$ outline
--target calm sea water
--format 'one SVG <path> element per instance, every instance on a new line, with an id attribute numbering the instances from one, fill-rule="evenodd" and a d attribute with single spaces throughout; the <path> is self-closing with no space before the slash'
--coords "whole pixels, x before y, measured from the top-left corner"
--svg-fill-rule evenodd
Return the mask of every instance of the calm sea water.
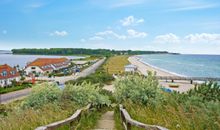
<path id="1" fill-rule="evenodd" d="M 142 61 L 153 66 L 160 68 L 167 71 L 175 73 L 180 75 L 189 76 L 208 77 L 220 77 L 220 55 L 180 55 L 160 54 L 156 54 L 154 55 L 140 55 L 139 58 L 141 58 L 141 62 Z"/>
<path id="2" fill-rule="evenodd" d="M 65 57 L 69 59 L 73 59 L 82 58 L 84 57 L 76 56 L 50 56 L 46 55 L 48 56 L 42 55 L 20 55 L 4 54 L 0 54 L 0 65 L 3 64 L 7 64 L 11 66 L 19 65 L 22 69 L 25 65 L 26 66 L 27 63 L 32 61 L 36 59 L 37 58 L 58 58 Z"/>

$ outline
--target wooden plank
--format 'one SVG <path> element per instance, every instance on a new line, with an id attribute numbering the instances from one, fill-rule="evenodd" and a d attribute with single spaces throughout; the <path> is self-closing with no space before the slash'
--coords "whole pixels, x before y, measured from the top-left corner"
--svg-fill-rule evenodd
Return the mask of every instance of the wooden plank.
<path id="1" fill-rule="evenodd" d="M 220 78 L 216 77 L 188 77 L 174 76 L 156 76 L 157 79 L 166 80 L 191 80 L 206 81 L 220 81 Z"/>
<path id="2" fill-rule="evenodd" d="M 59 121 L 43 126 L 41 126 L 35 129 L 36 130 L 54 130 L 61 126 L 68 124 L 70 124 L 70 123 L 75 121 L 79 119 L 82 112 L 90 109 L 92 105 L 90 104 L 87 105 L 87 106 L 83 108 L 78 110 L 70 117 L 66 119 Z"/>
<path id="3" fill-rule="evenodd" d="M 169 129 L 160 126 L 152 125 L 145 124 L 135 120 L 131 118 L 129 114 L 126 109 L 124 109 L 122 105 L 119 105 L 120 111 L 122 113 L 121 117 L 122 116 L 121 118 L 125 118 L 124 120 L 122 119 L 122 123 L 124 126 L 124 128 L 129 130 L 130 125 L 131 126 L 135 126 L 141 128 L 143 128 L 147 130 L 151 129 L 152 130 L 167 130 Z"/>

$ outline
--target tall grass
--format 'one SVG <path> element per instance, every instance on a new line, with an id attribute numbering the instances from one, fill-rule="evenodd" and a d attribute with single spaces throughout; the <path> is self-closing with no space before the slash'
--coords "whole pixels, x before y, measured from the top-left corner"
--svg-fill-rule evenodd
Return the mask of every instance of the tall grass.
<path id="1" fill-rule="evenodd" d="M 117 56 L 113 56 L 109 58 L 104 66 L 104 68 L 106 71 L 108 73 L 112 75 L 113 74 L 119 74 L 124 73 L 124 66 L 128 64 L 129 64 L 128 57 L 128 55 L 121 55 Z"/>
<path id="2" fill-rule="evenodd" d="M 96 105 L 103 104 L 109 104 L 110 102 L 108 99 L 108 97 L 100 93 L 100 88 L 95 85 L 88 83 L 84 83 L 80 85 L 69 85 L 62 91 L 56 86 L 52 84 L 44 84 L 33 87 L 33 91 L 30 96 L 24 99 L 19 105 L 10 106 L 1 106 L 0 111 L 1 116 L 0 117 L 0 129 L 5 130 L 16 130 L 20 129 L 23 130 L 34 129 L 39 126 L 45 125 L 57 121 L 62 120 L 66 118 L 71 116 L 76 110 L 89 103 Z M 87 122 L 89 127 L 91 126 L 90 122 L 94 123 L 96 121 L 95 118 L 99 118 L 97 113 L 91 113 L 88 117 L 94 121 L 83 120 L 81 121 Z M 60 129 L 65 129 L 69 126 L 65 126 Z"/>
<path id="3" fill-rule="evenodd" d="M 203 84 L 187 93 L 182 94 L 174 92 L 175 93 L 168 93 L 154 90 L 157 85 L 153 83 L 156 82 L 156 79 L 150 76 L 152 78 L 132 77 L 128 77 L 117 81 L 116 86 L 116 93 L 117 99 L 124 99 L 122 100 L 117 100 L 122 103 L 128 111 L 133 119 L 137 120 L 144 123 L 154 125 L 159 125 L 170 129 L 187 130 L 195 129 L 196 130 L 215 130 L 220 129 L 220 101 L 218 97 L 219 93 L 220 86 L 214 83 Z M 116 117 L 120 118 L 116 110 Z M 116 125 L 120 130 L 120 124 Z M 137 128 L 131 128 L 135 130 L 139 128 Z M 145 103 L 149 101 L 151 103 Z M 152 91 L 145 91 L 150 90 Z M 142 81 L 139 80 L 142 79 Z"/>

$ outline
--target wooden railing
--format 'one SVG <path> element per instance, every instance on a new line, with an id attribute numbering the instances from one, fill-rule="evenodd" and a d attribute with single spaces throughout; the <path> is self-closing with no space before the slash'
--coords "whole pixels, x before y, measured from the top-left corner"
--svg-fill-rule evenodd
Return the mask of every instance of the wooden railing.
<path id="1" fill-rule="evenodd" d="M 124 109 L 122 105 L 119 105 L 120 113 L 121 118 L 122 122 L 123 125 L 125 130 L 131 130 L 132 125 L 133 126 L 147 130 L 167 130 L 169 129 L 160 126 L 154 125 L 148 125 L 137 121 L 131 118 L 129 114 L 126 109 Z"/>
<path id="2" fill-rule="evenodd" d="M 43 126 L 41 126 L 35 129 L 36 130 L 55 130 L 62 126 L 67 125 L 69 125 L 70 130 L 73 130 L 75 127 L 73 124 L 77 122 L 79 122 L 79 121 L 81 117 L 82 112 L 87 111 L 91 108 L 91 104 L 88 105 L 84 108 L 78 110 L 70 117 L 66 119 L 56 122 Z"/>
<path id="3" fill-rule="evenodd" d="M 189 77 L 175 76 L 156 76 L 157 79 L 162 80 L 167 80 L 165 81 L 170 80 L 173 82 L 175 81 L 173 80 L 186 80 L 190 81 L 191 85 L 193 82 L 194 81 L 220 81 L 220 78 L 216 77 Z"/>

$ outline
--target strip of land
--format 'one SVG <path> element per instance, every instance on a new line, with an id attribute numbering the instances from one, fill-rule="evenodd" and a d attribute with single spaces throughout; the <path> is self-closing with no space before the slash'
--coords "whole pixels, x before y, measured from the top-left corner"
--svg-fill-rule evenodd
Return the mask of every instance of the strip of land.
<path id="1" fill-rule="evenodd" d="M 140 60 L 137 56 L 132 56 L 128 58 L 129 62 L 134 65 L 136 65 L 139 72 L 144 75 L 148 75 L 147 74 L 148 71 L 155 72 L 156 74 L 156 76 L 179 76 L 172 73 L 167 72 L 157 68 L 151 66 L 147 64 L 145 64 L 142 62 Z M 195 87 L 195 85 L 189 83 L 189 81 L 175 81 L 175 84 L 179 86 L 180 87 L 174 88 L 169 87 L 169 86 L 174 83 L 172 83 L 161 80 L 160 81 L 159 80 L 160 84 L 160 85 L 166 88 L 170 88 L 169 89 L 181 92 L 185 92 Z"/>

